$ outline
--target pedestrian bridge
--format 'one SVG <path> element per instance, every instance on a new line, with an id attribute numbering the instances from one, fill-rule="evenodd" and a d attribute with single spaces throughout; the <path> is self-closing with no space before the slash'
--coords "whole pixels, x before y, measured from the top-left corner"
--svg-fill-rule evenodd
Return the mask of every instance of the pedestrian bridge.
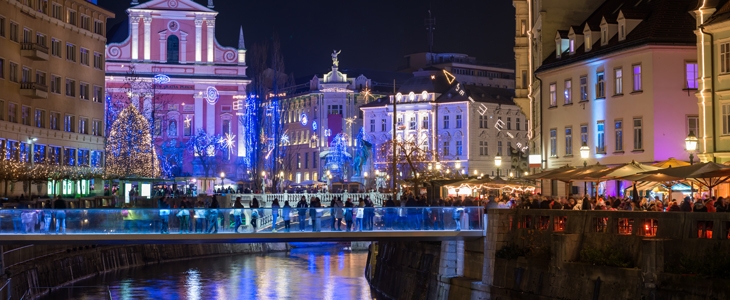
<path id="1" fill-rule="evenodd" d="M 414 207 L 368 208 L 353 208 L 338 210 L 328 207 L 284 210 L 267 208 L 251 209 L 207 209 L 203 208 L 177 209 L 0 209 L 0 244 L 170 244 L 293 242 L 414 240 L 425 241 L 436 241 L 474 239 L 485 236 L 484 212 L 482 207 Z M 347 214 L 352 215 L 352 221 L 348 221 Z M 287 221 L 283 213 L 288 213 Z"/>

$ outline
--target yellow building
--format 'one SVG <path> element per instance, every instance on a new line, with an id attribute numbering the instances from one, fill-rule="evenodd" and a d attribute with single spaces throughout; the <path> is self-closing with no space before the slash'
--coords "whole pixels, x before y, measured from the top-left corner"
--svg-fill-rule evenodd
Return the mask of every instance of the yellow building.
<path id="1" fill-rule="evenodd" d="M 0 146 L 4 158 L 19 160 L 32 164 L 45 163 L 72 166 L 99 166 L 103 165 L 104 140 L 104 57 L 106 40 L 105 35 L 107 19 L 114 17 L 113 13 L 99 7 L 90 1 L 76 0 L 2 0 L 0 4 Z M 81 194 L 100 193 L 103 188 L 99 183 L 93 191 L 93 180 L 73 183 L 63 182 L 54 186 L 41 184 L 32 188 L 20 183 L 15 186 L 0 184 L 0 195 L 19 195 L 30 190 L 34 194 Z"/>

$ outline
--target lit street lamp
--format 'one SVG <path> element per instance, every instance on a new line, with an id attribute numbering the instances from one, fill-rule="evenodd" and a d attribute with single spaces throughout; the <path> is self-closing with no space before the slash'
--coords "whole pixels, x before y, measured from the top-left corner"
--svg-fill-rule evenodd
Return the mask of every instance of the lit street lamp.
<path id="1" fill-rule="evenodd" d="M 695 135 L 693 131 L 690 131 L 689 135 L 685 138 L 685 145 L 686 150 L 690 153 L 689 157 L 690 163 L 692 166 L 694 162 L 694 153 L 697 149 L 698 138 Z M 689 182 L 691 183 L 691 187 L 690 194 L 693 199 L 693 193 L 694 187 L 693 182 Z"/>
<path id="2" fill-rule="evenodd" d="M 589 158 L 590 152 L 590 148 L 588 147 L 586 142 L 583 142 L 583 143 L 579 150 L 581 158 L 584 160 L 583 164 L 585 169 L 587 166 L 587 159 Z M 587 183 L 588 182 L 584 181 L 584 194 L 587 194 Z"/>
<path id="3" fill-rule="evenodd" d="M 497 177 L 501 176 L 500 175 L 500 169 L 502 162 L 502 157 L 500 156 L 495 156 L 495 165 L 497 168 Z"/>
<path id="4" fill-rule="evenodd" d="M 220 173 L 221 183 L 221 190 L 223 190 L 223 182 L 225 177 L 225 173 L 223 172 Z"/>

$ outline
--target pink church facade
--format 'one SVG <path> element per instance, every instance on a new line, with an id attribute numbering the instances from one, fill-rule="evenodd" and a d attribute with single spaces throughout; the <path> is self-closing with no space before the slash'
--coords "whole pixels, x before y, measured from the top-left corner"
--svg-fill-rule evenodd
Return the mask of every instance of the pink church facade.
<path id="1" fill-rule="evenodd" d="M 221 46 L 215 39 L 215 23 L 218 12 L 189 0 L 154 0 L 128 8 L 127 35 L 120 29 L 121 37 L 116 40 L 112 35 L 106 49 L 106 85 L 108 102 L 122 99 L 135 106 L 151 121 L 154 140 L 160 151 L 177 148 L 177 153 L 182 153 L 173 176 L 205 176 L 202 168 L 195 163 L 195 158 L 186 146 L 187 142 L 200 128 L 211 134 L 227 137 L 233 142 L 220 155 L 218 164 L 208 172 L 209 177 L 217 176 L 221 172 L 226 172 L 227 178 L 236 179 L 241 178 L 242 174 L 237 174 L 236 161 L 246 155 L 243 141 L 244 131 L 237 117 L 239 106 L 235 102 L 245 98 L 247 85 L 250 81 L 247 76 L 245 59 L 246 51 L 241 30 L 238 48 Z M 147 82 L 147 90 L 137 91 L 133 82 Z"/>

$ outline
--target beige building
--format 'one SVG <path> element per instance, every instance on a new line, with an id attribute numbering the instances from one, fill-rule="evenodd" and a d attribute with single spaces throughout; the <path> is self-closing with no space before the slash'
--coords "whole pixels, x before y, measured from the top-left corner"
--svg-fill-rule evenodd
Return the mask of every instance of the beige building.
<path id="1" fill-rule="evenodd" d="M 632 4 L 636 1 L 608 0 L 585 20 L 575 25 L 557 29 L 551 33 L 554 50 L 542 62 L 534 74 L 541 86 L 539 90 L 540 112 L 539 142 L 542 146 L 541 155 L 545 168 L 551 169 L 567 165 L 580 166 L 584 161 L 589 164 L 615 165 L 631 162 L 652 163 L 673 157 L 684 160 L 689 156 L 684 149 L 684 138 L 697 127 L 697 108 L 691 95 L 697 88 L 697 64 L 693 19 L 686 9 L 693 1 L 655 0 Z M 612 181 L 598 189 L 601 194 L 620 195 L 629 184 Z M 548 186 L 543 186 L 543 192 L 564 196 L 564 185 L 553 182 Z M 589 159 L 581 158 L 580 148 L 583 144 L 589 148 Z M 675 26 L 667 27 L 664 22 L 668 19 L 674 20 Z M 584 187 L 580 184 L 573 188 L 574 193 Z"/>
<path id="2" fill-rule="evenodd" d="M 115 15 L 87 1 L 77 0 L 1 0 L 0 6 L 0 89 L 0 147 L 7 158 L 33 163 L 48 163 L 73 166 L 101 166 L 103 162 L 104 142 L 104 56 L 106 40 L 105 34 L 107 20 Z M 57 186 L 45 186 L 40 190 L 32 189 L 33 194 L 81 194 L 100 193 L 104 188 L 98 183 L 93 192 L 94 181 L 66 182 Z M 23 189 L 19 183 L 12 191 L 7 191 L 8 195 L 19 195 Z M 0 191 L 5 192 L 2 184 Z"/>

